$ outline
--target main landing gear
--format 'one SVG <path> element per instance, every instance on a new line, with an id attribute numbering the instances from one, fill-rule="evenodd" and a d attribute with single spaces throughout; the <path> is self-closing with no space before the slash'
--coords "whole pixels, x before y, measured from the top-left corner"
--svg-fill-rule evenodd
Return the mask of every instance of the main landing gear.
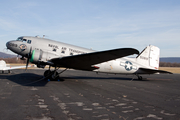
<path id="1" fill-rule="evenodd" d="M 139 74 L 133 74 L 136 75 L 138 78 L 138 80 L 143 80 L 142 76 L 137 75 Z M 135 78 L 133 77 L 131 81 Z"/>
<path id="2" fill-rule="evenodd" d="M 143 79 L 141 75 L 140 77 L 137 73 L 136 75 L 138 78 L 138 80 L 142 80 Z"/>
<path id="3" fill-rule="evenodd" d="M 67 70 L 68 68 L 65 69 L 59 73 L 57 71 L 59 68 L 57 70 L 56 66 L 54 71 L 52 71 L 50 70 L 50 66 L 49 69 L 44 72 L 44 77 L 51 80 L 58 80 L 59 78 L 59 74 L 60 74 Z"/>

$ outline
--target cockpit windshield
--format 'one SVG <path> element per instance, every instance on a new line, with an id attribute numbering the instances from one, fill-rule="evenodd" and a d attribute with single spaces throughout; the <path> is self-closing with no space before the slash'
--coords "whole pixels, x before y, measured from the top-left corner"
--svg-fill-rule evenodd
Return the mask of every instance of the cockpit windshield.
<path id="1" fill-rule="evenodd" d="M 16 41 L 22 41 L 20 42 L 31 44 L 31 40 L 27 39 L 22 38 L 24 37 L 19 37 L 19 39 L 18 37 Z"/>
<path id="2" fill-rule="evenodd" d="M 23 37 L 19 37 L 18 39 L 17 37 L 17 41 L 27 42 L 26 41 L 28 40 L 21 38 Z"/>
<path id="3" fill-rule="evenodd" d="M 24 38 L 21 37 L 17 38 L 17 41 L 22 41 L 23 39 Z"/>

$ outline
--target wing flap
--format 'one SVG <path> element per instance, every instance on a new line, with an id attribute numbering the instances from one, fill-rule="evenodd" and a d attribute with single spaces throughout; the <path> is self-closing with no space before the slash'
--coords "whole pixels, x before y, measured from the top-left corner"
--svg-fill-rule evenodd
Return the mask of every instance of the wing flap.
<path id="1" fill-rule="evenodd" d="M 63 67 L 78 69 L 85 70 L 92 70 L 97 68 L 93 68 L 90 66 L 97 64 L 108 61 L 123 57 L 130 55 L 137 54 L 139 54 L 139 51 L 135 49 L 131 48 L 122 48 L 120 49 L 116 49 L 105 51 L 96 52 L 84 54 L 77 55 L 64 57 L 60 58 L 55 58 L 51 60 L 56 66 Z"/>

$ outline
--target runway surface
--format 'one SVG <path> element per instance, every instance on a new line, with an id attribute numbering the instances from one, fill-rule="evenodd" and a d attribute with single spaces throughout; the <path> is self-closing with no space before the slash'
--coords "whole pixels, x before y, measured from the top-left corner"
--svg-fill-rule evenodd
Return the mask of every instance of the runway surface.
<path id="1" fill-rule="evenodd" d="M 141 81 L 136 79 L 132 81 L 133 76 L 117 75 L 97 74 L 93 72 L 69 70 L 61 74 L 61 81 L 54 81 L 42 80 L 43 70 L 33 69 L 35 70 L 29 70 L 26 72 L 23 70 L 13 70 L 13 74 L 0 74 L 0 120 L 180 120 L 180 74 L 166 75 L 152 75 L 142 76 L 148 78 Z"/>

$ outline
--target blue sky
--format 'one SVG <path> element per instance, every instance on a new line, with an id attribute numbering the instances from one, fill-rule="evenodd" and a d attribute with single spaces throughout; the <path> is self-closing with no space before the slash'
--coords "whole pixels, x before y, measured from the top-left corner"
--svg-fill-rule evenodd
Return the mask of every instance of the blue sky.
<path id="1" fill-rule="evenodd" d="M 46 38 L 55 40 L 80 46 L 87 48 L 91 48 L 98 51 L 119 48 L 130 47 L 138 49 L 140 51 L 144 49 L 149 44 L 157 46 L 161 49 L 161 57 L 180 57 L 180 0 L 110 0 L 51 0 L 53 1 L 47 0 L 1 0 L 0 9 L 0 51 L 3 52 L 7 41 L 11 40 L 15 40 L 18 36 L 34 36 L 38 35 L 41 36 L 46 35 Z"/>

